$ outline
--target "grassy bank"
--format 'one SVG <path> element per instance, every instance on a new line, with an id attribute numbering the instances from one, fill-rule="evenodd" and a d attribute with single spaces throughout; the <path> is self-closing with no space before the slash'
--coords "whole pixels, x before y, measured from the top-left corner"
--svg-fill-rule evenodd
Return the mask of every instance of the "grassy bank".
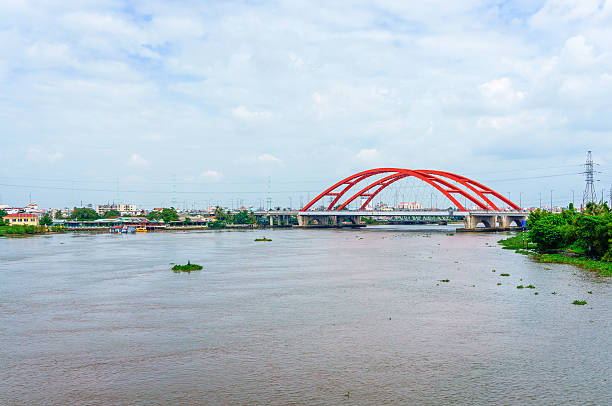
<path id="1" fill-rule="evenodd" d="M 66 228 L 59 226 L 53 226 L 49 227 L 45 226 L 23 225 L 13 225 L 11 226 L 0 226 L 0 236 L 22 236 L 42 234 L 51 233 L 64 232 Z"/>
<path id="2" fill-rule="evenodd" d="M 598 271 L 603 276 L 612 276 L 612 262 L 606 262 L 579 256 L 571 256 L 573 252 L 568 250 L 566 253 L 541 253 L 535 252 L 537 245 L 531 242 L 525 244 L 529 249 L 523 247 L 523 232 L 516 235 L 497 242 L 505 249 L 515 250 L 515 252 L 530 256 L 535 260 L 542 263 L 549 263 L 570 264 L 584 269 Z M 527 234 L 524 235 L 525 241 L 527 243 Z"/>

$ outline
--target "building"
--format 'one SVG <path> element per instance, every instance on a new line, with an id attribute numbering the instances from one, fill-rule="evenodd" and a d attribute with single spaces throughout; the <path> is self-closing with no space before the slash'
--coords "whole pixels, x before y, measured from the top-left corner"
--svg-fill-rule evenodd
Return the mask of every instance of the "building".
<path id="1" fill-rule="evenodd" d="M 117 210 L 120 214 L 125 215 L 136 215 L 138 212 L 137 208 L 135 204 L 119 204 Z"/>
<path id="2" fill-rule="evenodd" d="M 95 210 L 98 214 L 99 216 L 103 216 L 108 212 L 112 210 L 117 211 L 117 205 L 113 204 L 108 204 L 106 205 L 97 205 Z"/>
<path id="3" fill-rule="evenodd" d="M 396 207 L 397 209 L 404 210 L 421 210 L 423 209 L 422 205 L 417 202 L 410 202 L 412 203 L 404 202 L 400 202 Z"/>
<path id="4" fill-rule="evenodd" d="M 16 213 L 12 214 L 9 214 L 3 217 L 3 220 L 9 223 L 9 225 L 39 225 L 39 220 L 37 215 L 30 213 Z"/>

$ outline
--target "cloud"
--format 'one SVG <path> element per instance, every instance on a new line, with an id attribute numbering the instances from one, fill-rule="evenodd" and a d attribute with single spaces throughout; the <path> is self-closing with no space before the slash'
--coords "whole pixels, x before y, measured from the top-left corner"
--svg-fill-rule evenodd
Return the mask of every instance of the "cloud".
<path id="1" fill-rule="evenodd" d="M 144 158 L 140 155 L 136 153 L 135 153 L 133 154 L 132 154 L 128 161 L 128 165 L 135 167 L 147 167 L 150 163 Z"/>
<path id="2" fill-rule="evenodd" d="M 40 163 L 53 164 L 59 161 L 64 157 L 63 153 L 59 152 L 51 152 L 46 150 L 42 147 L 34 146 L 29 148 L 26 155 L 29 160 L 35 163 Z"/>
<path id="3" fill-rule="evenodd" d="M 273 155 L 268 153 L 262 153 L 256 157 L 256 161 L 262 163 L 267 163 L 282 164 L 282 160 L 281 160 Z"/>
<path id="4" fill-rule="evenodd" d="M 213 170 L 209 170 L 202 172 L 199 177 L 202 180 L 214 182 L 218 182 L 222 177 L 223 176 L 220 172 Z"/>
<path id="5" fill-rule="evenodd" d="M 362 149 L 356 154 L 356 158 L 363 161 L 371 163 L 376 161 L 381 158 L 380 157 L 380 153 L 376 150 L 378 149 Z"/>
<path id="6" fill-rule="evenodd" d="M 525 94 L 520 91 L 515 91 L 513 88 L 511 79 L 505 77 L 503 78 L 489 81 L 484 83 L 479 86 L 480 93 L 484 98 L 486 102 L 496 107 L 508 107 L 520 102 L 525 98 Z"/>
<path id="7" fill-rule="evenodd" d="M 232 115 L 236 118 L 247 121 L 251 121 L 266 120 L 272 118 L 272 113 L 265 111 L 260 111 L 250 110 L 243 106 L 238 106 L 232 110 Z"/>

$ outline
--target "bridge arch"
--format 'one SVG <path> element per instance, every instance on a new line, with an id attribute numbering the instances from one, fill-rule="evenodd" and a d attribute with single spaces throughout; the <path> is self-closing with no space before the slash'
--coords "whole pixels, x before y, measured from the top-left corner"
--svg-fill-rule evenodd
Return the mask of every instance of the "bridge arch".
<path id="1" fill-rule="evenodd" d="M 475 204 L 482 210 L 500 210 L 487 195 L 494 196 L 515 210 L 520 210 L 520 207 L 499 193 L 484 185 L 469 178 L 449 172 L 433 170 L 414 170 L 399 168 L 377 168 L 356 173 L 339 181 L 325 190 L 303 207 L 301 211 L 307 211 L 324 197 L 334 197 L 326 210 L 342 210 L 357 198 L 362 197 L 367 197 L 366 201 L 362 204 L 361 209 L 365 209 L 372 199 L 391 184 L 408 177 L 415 177 L 435 188 L 452 202 L 459 209 L 464 211 L 468 210 L 453 195 L 461 195 Z M 376 175 L 383 177 L 370 183 L 356 191 L 354 189 L 356 185 Z M 339 203 L 344 197 L 348 197 L 343 202 Z"/>

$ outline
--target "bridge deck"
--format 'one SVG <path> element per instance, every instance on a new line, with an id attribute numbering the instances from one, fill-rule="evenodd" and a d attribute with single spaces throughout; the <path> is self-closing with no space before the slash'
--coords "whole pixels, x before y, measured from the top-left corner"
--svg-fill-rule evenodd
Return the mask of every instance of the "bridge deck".
<path id="1" fill-rule="evenodd" d="M 410 216 L 431 217 L 453 216 L 454 217 L 465 217 L 470 215 L 481 216 L 525 216 L 529 215 L 530 211 L 487 211 L 485 210 L 471 211 L 441 210 L 429 211 L 362 211 L 352 211 L 348 210 L 336 211 L 294 211 L 267 211 L 255 212 L 256 215 L 271 216 L 286 216 L 290 215 L 313 216 L 341 216 L 384 217 L 406 217 Z"/>

